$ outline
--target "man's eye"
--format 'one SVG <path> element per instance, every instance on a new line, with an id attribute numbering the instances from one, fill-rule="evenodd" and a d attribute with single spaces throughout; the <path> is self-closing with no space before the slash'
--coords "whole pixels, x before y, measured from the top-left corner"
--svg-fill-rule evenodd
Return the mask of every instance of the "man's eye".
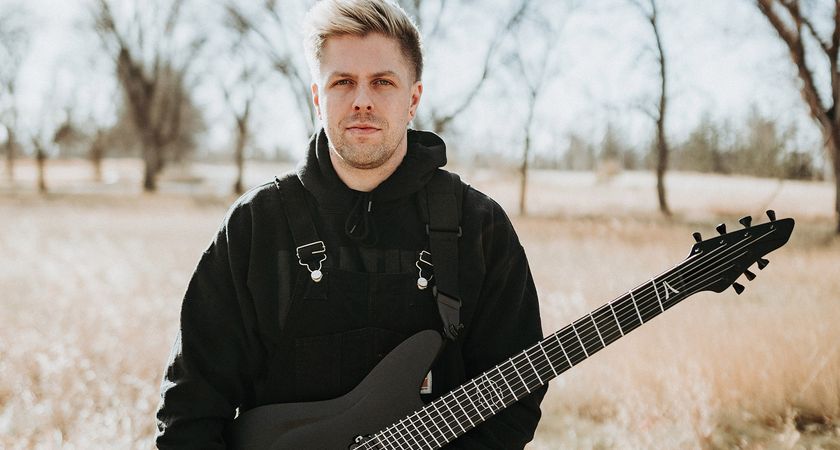
<path id="1" fill-rule="evenodd" d="M 374 81 L 375 86 L 376 85 L 392 85 L 394 84 L 390 81 L 385 79 L 378 79 Z"/>
<path id="2" fill-rule="evenodd" d="M 348 85 L 352 84 L 352 80 L 346 79 L 342 79 L 337 81 L 333 84 L 336 86 L 343 85 Z"/>

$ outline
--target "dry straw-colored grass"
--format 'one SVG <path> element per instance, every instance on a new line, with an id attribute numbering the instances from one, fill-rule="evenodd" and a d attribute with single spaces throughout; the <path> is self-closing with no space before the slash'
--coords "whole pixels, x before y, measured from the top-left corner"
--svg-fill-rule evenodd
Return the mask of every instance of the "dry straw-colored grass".
<path id="1" fill-rule="evenodd" d="M 692 243 L 691 231 L 712 235 L 714 222 L 725 219 L 732 228 L 739 216 L 773 206 L 781 217 L 794 216 L 799 222 L 789 245 L 770 255 L 771 263 L 742 295 L 700 293 L 552 382 L 533 449 L 574 448 L 840 448 L 840 256 L 840 240 L 831 235 L 831 187 L 826 184 L 675 174 L 669 179 L 676 218 L 668 222 L 656 215 L 652 179 L 648 174 L 621 174 L 606 182 L 591 174 L 545 173 L 534 175 L 529 218 L 513 218 L 529 256 L 541 297 L 545 331 L 552 331 L 683 259 Z M 151 448 L 159 379 L 177 323 L 180 298 L 198 257 L 211 237 L 230 200 L 171 193 L 149 196 L 133 193 L 131 188 L 108 188 L 110 193 L 39 196 L 29 193 L 10 194 L 8 186 L 0 194 L 0 449 Z M 514 179 L 508 173 L 464 172 L 464 177 L 515 212 Z M 71 175 L 54 179 L 52 185 L 82 193 Z"/>

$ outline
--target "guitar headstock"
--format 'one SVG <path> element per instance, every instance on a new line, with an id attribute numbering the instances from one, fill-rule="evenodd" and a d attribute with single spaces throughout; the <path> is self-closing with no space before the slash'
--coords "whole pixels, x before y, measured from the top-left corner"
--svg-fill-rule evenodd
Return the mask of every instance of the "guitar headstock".
<path id="1" fill-rule="evenodd" d="M 693 282 L 701 287 L 697 290 L 711 290 L 720 293 L 731 285 L 740 295 L 745 287 L 735 281 L 743 274 L 750 281 L 756 277 L 755 273 L 748 269 L 755 263 L 760 271 L 770 262 L 763 257 L 787 243 L 794 227 L 794 221 L 791 217 L 777 220 L 774 210 L 767 210 L 768 222 L 752 226 L 752 217 L 746 216 L 739 221 L 744 228 L 727 233 L 725 224 L 718 225 L 716 229 L 720 235 L 703 241 L 700 233 L 694 232 L 695 243 L 686 262 L 686 276 L 697 278 Z"/>

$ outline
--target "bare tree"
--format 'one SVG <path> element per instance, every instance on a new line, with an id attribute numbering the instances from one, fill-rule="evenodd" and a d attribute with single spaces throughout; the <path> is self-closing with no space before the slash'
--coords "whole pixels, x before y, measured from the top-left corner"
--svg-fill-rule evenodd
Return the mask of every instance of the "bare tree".
<path id="1" fill-rule="evenodd" d="M 524 86 L 527 113 L 523 125 L 523 143 L 520 166 L 519 214 L 523 216 L 527 214 L 527 181 L 537 106 L 547 85 L 557 73 L 554 62 L 564 22 L 564 18 L 559 20 L 546 10 L 546 5 L 531 6 L 525 1 L 519 5 L 525 8 L 518 11 L 519 21 L 527 22 L 529 26 L 522 26 L 518 33 L 514 33 L 510 50 L 511 74 L 518 84 Z M 562 14 L 561 17 L 567 18 L 569 14 Z"/>
<path id="2" fill-rule="evenodd" d="M 165 165 L 167 155 L 181 136 L 184 105 L 189 95 L 186 80 L 191 64 L 195 61 L 204 41 L 202 36 L 193 37 L 185 47 L 176 45 L 184 40 L 181 36 L 175 37 L 184 0 L 173 0 L 165 10 L 155 3 L 147 8 L 153 13 L 144 19 L 140 5 L 136 5 L 132 18 L 128 22 L 118 20 L 108 0 L 98 0 L 95 15 L 95 28 L 100 37 L 104 47 L 114 61 L 117 78 L 140 140 L 145 169 L 143 183 L 144 191 L 154 191 L 157 187 L 157 177 Z"/>
<path id="3" fill-rule="evenodd" d="M 259 53 L 267 58 L 272 69 L 280 74 L 289 84 L 289 88 L 297 105 L 298 109 L 303 115 L 302 119 L 307 135 L 313 134 L 318 121 L 317 114 L 311 99 L 310 78 L 301 48 L 301 36 L 293 33 L 295 21 L 299 22 L 302 17 L 303 5 L 298 2 L 282 2 L 268 0 L 263 2 L 258 12 L 252 13 L 245 10 L 242 4 L 230 2 L 226 7 L 227 14 L 226 25 L 239 34 L 241 39 L 247 42 Z"/>
<path id="4" fill-rule="evenodd" d="M 255 76 L 252 68 L 245 66 L 231 86 L 223 86 L 224 97 L 234 119 L 235 131 L 234 159 L 237 169 L 237 174 L 233 189 L 235 195 L 244 192 L 243 182 L 244 172 L 245 150 L 250 137 L 250 124 L 252 108 L 256 97 Z M 234 92 L 240 94 L 235 96 Z"/>
<path id="5" fill-rule="evenodd" d="M 103 179 L 102 174 L 102 161 L 105 155 L 107 132 L 102 128 L 97 128 L 90 140 L 88 152 L 88 157 L 93 167 L 93 180 L 98 183 L 101 183 Z"/>
<path id="6" fill-rule="evenodd" d="M 0 10 L 0 124 L 5 130 L 6 141 L 3 145 L 6 155 L 6 175 L 10 182 L 14 180 L 14 163 L 16 151 L 19 147 L 18 137 L 18 110 L 16 102 L 17 90 L 17 79 L 23 61 L 29 46 L 29 32 L 25 25 L 25 13 L 18 9 Z"/>
<path id="7" fill-rule="evenodd" d="M 519 27 L 529 8 L 532 0 L 516 0 L 514 6 L 504 20 L 500 21 L 485 52 L 482 60 L 480 74 L 467 88 L 453 106 L 441 107 L 437 105 L 430 105 L 427 115 L 432 130 L 439 134 L 443 134 L 457 117 L 463 113 L 475 100 L 483 87 L 492 76 L 496 65 L 499 48 Z M 426 48 L 434 46 L 435 39 L 439 36 L 442 19 L 446 9 L 446 0 L 440 0 L 440 6 L 433 17 L 417 20 L 424 35 L 425 44 Z M 422 17 L 421 10 L 424 0 L 412 0 L 416 17 Z M 428 30 L 423 30 L 422 25 L 428 23 L 432 24 Z M 484 8 L 483 4 L 474 4 L 475 8 Z"/>
<path id="8" fill-rule="evenodd" d="M 31 140 L 34 149 L 37 171 L 37 188 L 39 193 L 43 194 L 47 193 L 46 176 L 45 172 L 47 155 L 45 142 L 38 136 L 33 136 Z"/>
<path id="9" fill-rule="evenodd" d="M 840 49 L 840 2 L 835 1 L 830 9 L 821 11 L 805 2 L 801 3 L 797 0 L 754 0 L 756 5 L 787 47 L 792 61 L 796 67 L 800 85 L 801 96 L 806 104 L 812 118 L 819 126 L 822 134 L 827 155 L 833 166 L 835 182 L 835 204 L 836 232 L 840 234 L 840 116 L 836 108 L 840 99 L 840 72 L 838 72 L 838 53 Z M 822 67 L 812 60 L 823 59 L 827 64 L 830 87 L 828 98 L 823 98 L 818 89 L 816 67 Z M 820 13 L 830 16 L 830 34 L 826 38 L 814 24 Z M 806 39 L 813 39 L 815 46 L 806 45 Z M 821 4 L 823 8 L 829 4 Z"/>
<path id="10" fill-rule="evenodd" d="M 656 47 L 656 60 L 658 65 L 660 84 L 658 104 L 655 112 L 648 113 L 656 123 L 656 138 L 655 142 L 656 154 L 656 173 L 658 202 L 660 211 L 666 216 L 670 216 L 671 212 L 667 201 L 665 181 L 665 175 L 668 166 L 669 148 L 665 127 L 667 108 L 667 80 L 666 59 L 662 41 L 662 37 L 656 0 L 648 0 L 645 5 L 641 0 L 629 0 L 644 16 L 650 26 L 654 36 Z"/>

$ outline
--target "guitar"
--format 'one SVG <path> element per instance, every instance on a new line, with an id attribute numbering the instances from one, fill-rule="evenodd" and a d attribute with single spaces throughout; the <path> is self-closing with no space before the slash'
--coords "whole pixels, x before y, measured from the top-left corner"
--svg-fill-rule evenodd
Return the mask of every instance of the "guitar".
<path id="1" fill-rule="evenodd" d="M 777 220 L 772 210 L 767 212 L 769 222 L 752 227 L 749 215 L 739 221 L 745 228 L 727 233 L 725 223 L 716 227 L 720 235 L 703 241 L 699 233 L 693 235 L 696 241 L 687 258 L 675 266 L 600 307 L 425 406 L 419 396 L 419 387 L 442 346 L 442 338 L 438 331 L 428 330 L 417 333 L 400 344 L 379 363 L 357 387 L 341 397 L 327 401 L 266 405 L 246 411 L 234 420 L 230 445 L 238 450 L 292 449 L 437 449 L 452 441 L 528 394 L 693 294 L 703 291 L 722 292 L 731 285 L 739 295 L 745 288 L 735 280 L 743 274 L 749 281 L 757 276 L 748 268 L 755 262 L 760 270 L 769 264 L 763 256 L 787 243 L 794 226 L 792 218 Z"/>

